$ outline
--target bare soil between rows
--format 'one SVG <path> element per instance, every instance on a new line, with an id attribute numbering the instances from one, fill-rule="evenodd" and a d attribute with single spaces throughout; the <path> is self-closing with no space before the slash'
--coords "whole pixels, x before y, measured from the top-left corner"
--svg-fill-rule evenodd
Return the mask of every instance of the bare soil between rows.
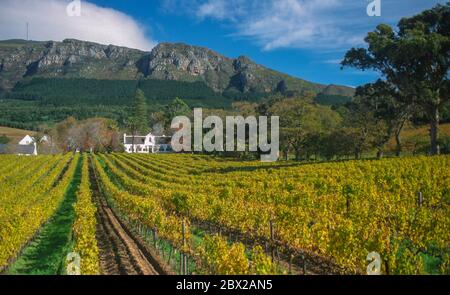
<path id="1" fill-rule="evenodd" d="M 158 263 L 159 259 L 152 254 L 140 238 L 134 236 L 127 226 L 119 219 L 108 205 L 105 198 L 102 194 L 94 172 L 91 166 L 90 173 L 91 183 L 93 195 L 98 208 L 97 213 L 97 224 L 96 233 L 100 255 L 100 264 L 101 274 L 106 275 L 152 275 L 167 274 L 165 268 Z"/>

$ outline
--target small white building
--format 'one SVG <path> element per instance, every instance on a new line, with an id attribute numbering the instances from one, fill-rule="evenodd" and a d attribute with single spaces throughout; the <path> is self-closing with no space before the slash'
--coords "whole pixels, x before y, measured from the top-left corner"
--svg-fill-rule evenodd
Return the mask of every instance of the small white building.
<path id="1" fill-rule="evenodd" d="M 31 143 L 33 144 L 27 145 L 19 145 L 18 152 L 17 150 L 18 155 L 34 155 L 34 156 L 38 155 L 37 149 L 37 145 L 36 142 Z"/>
<path id="2" fill-rule="evenodd" d="M 46 135 L 43 135 L 39 141 L 41 143 L 50 143 L 51 139 L 50 140 L 50 136 Z"/>
<path id="3" fill-rule="evenodd" d="M 37 149 L 37 144 L 35 138 L 30 136 L 31 135 L 27 135 L 22 139 L 20 140 L 18 144 L 18 148 L 16 149 L 16 153 L 19 155 L 36 155 L 38 154 Z"/>
<path id="4" fill-rule="evenodd" d="M 171 136 L 157 136 L 150 133 L 145 136 L 135 135 L 135 136 L 124 134 L 123 140 L 125 152 L 130 153 L 153 153 L 168 152 L 172 152 L 171 140 Z"/>
<path id="5" fill-rule="evenodd" d="M 36 142 L 34 138 L 28 135 L 27 135 L 16 144 L 0 144 L 0 154 L 10 154 L 25 155 L 27 156 L 32 155 L 36 155 L 38 154 L 37 150 L 37 146 Z"/>
<path id="6" fill-rule="evenodd" d="M 35 143 L 35 139 L 32 137 L 28 135 L 27 135 L 22 139 L 20 140 L 18 144 L 21 145 L 30 145 L 34 143 Z"/>

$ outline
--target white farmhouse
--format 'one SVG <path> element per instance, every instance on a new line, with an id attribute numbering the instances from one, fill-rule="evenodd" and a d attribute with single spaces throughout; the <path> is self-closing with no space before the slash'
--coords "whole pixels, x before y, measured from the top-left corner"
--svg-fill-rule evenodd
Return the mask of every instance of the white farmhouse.
<path id="1" fill-rule="evenodd" d="M 23 139 L 19 141 L 17 150 L 16 151 L 18 155 L 37 155 L 37 144 L 35 138 L 31 137 L 30 135 L 26 135 Z"/>
<path id="2" fill-rule="evenodd" d="M 124 134 L 123 141 L 125 149 L 125 152 L 130 153 L 151 153 L 168 152 L 172 152 L 171 140 L 171 136 L 157 136 L 150 133 L 145 136 L 135 135 L 135 136 Z"/>
<path id="3" fill-rule="evenodd" d="M 0 144 L 0 154 L 7 154 L 28 155 L 36 155 L 38 154 L 37 149 L 37 145 L 34 138 L 28 135 L 27 135 L 16 144 Z"/>
<path id="4" fill-rule="evenodd" d="M 22 139 L 20 140 L 18 144 L 21 145 L 32 145 L 30 144 L 35 143 L 35 139 L 29 135 L 27 135 Z"/>

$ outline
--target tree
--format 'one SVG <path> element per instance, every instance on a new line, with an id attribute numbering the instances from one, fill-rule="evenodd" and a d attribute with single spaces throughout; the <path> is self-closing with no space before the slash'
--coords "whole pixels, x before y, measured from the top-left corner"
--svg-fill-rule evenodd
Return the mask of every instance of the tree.
<path id="1" fill-rule="evenodd" d="M 238 113 L 244 117 L 253 116 L 257 115 L 257 109 L 258 105 L 257 103 L 247 102 L 236 102 L 232 103 L 233 110 L 237 111 Z"/>
<path id="2" fill-rule="evenodd" d="M 55 144 L 54 137 L 55 139 L 54 129 L 47 124 L 40 124 L 37 129 L 38 129 L 37 133 L 36 133 L 35 137 L 37 140 L 39 154 L 54 154 L 58 152 L 57 147 Z M 47 140 L 42 140 L 45 138 Z"/>
<path id="3" fill-rule="evenodd" d="M 375 112 L 372 106 L 363 102 L 363 98 L 359 96 L 356 96 L 351 103 L 347 104 L 349 111 L 344 119 L 344 124 L 345 132 L 352 135 L 352 144 L 348 147 L 353 149 L 355 158 L 360 160 L 362 153 L 372 147 L 376 147 L 378 151 L 378 156 L 381 156 L 381 152 L 384 141 L 385 143 L 386 126 L 383 121 L 378 119 L 375 115 Z"/>
<path id="4" fill-rule="evenodd" d="M 374 144 L 378 151 L 378 157 L 381 157 L 383 152 L 382 150 L 384 146 L 394 134 L 396 141 L 396 153 L 398 157 L 402 151 L 401 140 L 401 132 L 406 122 L 411 116 L 413 105 L 404 103 L 396 89 L 389 86 L 389 84 L 379 79 L 376 83 L 370 83 L 357 88 L 356 95 L 360 97 L 360 103 L 364 104 L 369 109 L 373 111 L 373 115 L 378 124 L 384 124 L 384 128 L 377 129 L 378 136 L 375 136 L 376 139 Z M 381 131 L 385 130 L 384 135 Z"/>
<path id="5" fill-rule="evenodd" d="M 307 158 L 318 153 L 317 143 L 318 139 L 318 135 L 330 132 L 340 124 L 341 118 L 338 113 L 335 112 L 328 107 L 315 105 L 309 97 L 303 98 L 293 98 L 279 99 L 268 108 L 268 114 L 273 115 L 280 116 L 280 141 L 281 147 L 285 154 L 285 158 L 288 159 L 288 152 L 293 149 L 297 161 L 301 159 L 302 155 Z"/>
<path id="6" fill-rule="evenodd" d="M 135 150 L 135 139 L 136 135 L 138 135 L 140 127 L 140 120 L 135 116 L 130 116 L 125 122 L 126 127 L 129 132 L 131 133 L 132 137 L 132 141 L 133 147 L 132 152 L 136 151 Z"/>
<path id="7" fill-rule="evenodd" d="M 139 133 L 144 134 L 148 132 L 148 128 L 149 122 L 147 106 L 145 95 L 141 89 L 137 89 L 135 95 L 132 107 L 131 116 L 129 116 L 125 123 L 126 127 L 131 132 L 133 144 L 133 152 L 135 149 L 135 136 Z"/>
<path id="8" fill-rule="evenodd" d="M 156 135 L 160 135 L 169 134 L 168 129 L 166 129 L 166 118 L 164 113 L 160 111 L 156 112 L 151 113 L 150 117 L 150 121 L 152 133 Z"/>
<path id="9" fill-rule="evenodd" d="M 186 102 L 185 102 L 181 99 L 177 97 L 176 97 L 171 103 L 166 106 L 165 111 L 166 121 L 167 119 L 166 124 L 169 125 L 173 119 L 174 118 L 178 116 L 187 116 L 191 113 L 191 109 Z"/>
<path id="10" fill-rule="evenodd" d="M 298 99 L 285 99 L 275 103 L 270 107 L 269 112 L 273 115 L 280 116 L 280 133 L 281 147 L 284 151 L 286 160 L 288 157 L 289 150 L 292 148 L 295 154 L 295 160 L 300 160 L 303 147 L 307 132 L 307 126 L 305 126 L 308 122 L 307 115 L 310 113 L 311 105 L 305 101 L 297 98 Z"/>
<path id="11" fill-rule="evenodd" d="M 356 134 L 353 133 L 353 129 L 345 128 L 339 128 L 335 130 L 328 134 L 323 134 L 319 143 L 320 154 L 328 160 L 330 160 L 334 157 L 339 157 L 337 158 L 345 157 L 349 158 L 354 152 L 355 148 L 355 142 Z"/>
<path id="12" fill-rule="evenodd" d="M 10 141 L 10 139 L 5 135 L 1 135 L 0 138 L 0 144 L 8 144 Z"/>
<path id="13" fill-rule="evenodd" d="M 69 117 L 63 121 L 59 122 L 55 127 L 53 132 L 55 135 L 56 142 L 58 143 L 58 148 L 63 151 L 65 152 L 73 150 L 77 149 L 76 148 L 73 140 L 69 135 L 69 131 L 77 124 L 77 120 L 73 117 Z"/>
<path id="14" fill-rule="evenodd" d="M 409 104 L 420 106 L 427 114 L 430 122 L 430 130 L 431 154 L 439 154 L 438 133 L 439 129 L 440 111 L 450 98 L 448 90 L 449 86 L 448 76 L 450 63 L 450 2 L 445 5 L 438 5 L 433 8 L 413 17 L 402 19 L 398 24 L 398 31 L 394 31 L 390 26 L 383 24 L 378 26 L 374 32 L 370 32 L 365 40 L 369 48 L 354 48 L 347 52 L 341 65 L 354 67 L 363 70 L 371 69 L 380 72 L 387 83 L 399 92 L 398 98 Z"/>
<path id="15" fill-rule="evenodd" d="M 59 144 L 63 151 L 74 151 L 78 150 L 81 152 L 89 151 L 98 152 L 106 152 L 119 151 L 121 150 L 121 146 L 118 133 L 117 123 L 111 119 L 99 118 L 93 118 L 81 121 L 76 121 L 74 118 L 70 118 L 56 125 L 54 132 Z"/>
<path id="16" fill-rule="evenodd" d="M 146 98 L 144 93 L 141 89 L 137 89 L 135 95 L 135 97 L 133 105 L 132 116 L 135 117 L 135 120 L 137 131 L 142 133 L 143 134 L 147 132 L 148 132 L 149 127 L 148 129 L 149 122 L 147 105 Z"/>

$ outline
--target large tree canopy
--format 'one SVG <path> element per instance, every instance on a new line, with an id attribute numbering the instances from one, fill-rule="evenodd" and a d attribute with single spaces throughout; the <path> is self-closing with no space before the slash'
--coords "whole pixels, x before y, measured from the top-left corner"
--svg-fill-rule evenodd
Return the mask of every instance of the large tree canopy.
<path id="1" fill-rule="evenodd" d="M 414 104 L 405 103 L 398 90 L 382 80 L 379 80 L 374 83 L 370 83 L 357 88 L 356 95 L 359 99 L 357 101 L 366 107 L 358 108 L 370 112 L 364 116 L 372 117 L 377 125 L 381 124 L 385 126 L 384 133 L 378 132 L 377 138 L 374 142 L 375 147 L 378 149 L 378 155 L 381 156 L 383 147 L 394 134 L 397 143 L 396 154 L 399 155 L 402 149 L 400 135 L 405 123 L 410 117 L 413 112 Z"/>
<path id="2" fill-rule="evenodd" d="M 385 24 L 378 25 L 375 31 L 369 33 L 365 39 L 368 48 L 354 48 L 347 52 L 341 65 L 353 67 L 363 70 L 374 70 L 379 72 L 389 87 L 395 88 L 398 93 L 397 99 L 406 103 L 418 106 L 429 116 L 430 124 L 431 154 L 439 154 L 438 136 L 439 118 L 439 112 L 449 100 L 449 83 L 448 79 L 450 62 L 450 2 L 445 5 L 437 5 L 433 9 L 427 10 L 416 16 L 402 19 L 398 25 L 398 31 Z"/>

